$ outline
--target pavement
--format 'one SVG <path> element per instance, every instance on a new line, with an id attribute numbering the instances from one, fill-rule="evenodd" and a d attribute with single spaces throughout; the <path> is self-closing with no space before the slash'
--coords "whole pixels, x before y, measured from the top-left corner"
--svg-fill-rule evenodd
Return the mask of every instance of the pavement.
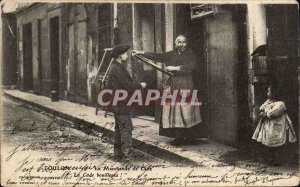
<path id="1" fill-rule="evenodd" d="M 170 165 L 170 163 L 137 150 L 132 150 L 132 156 L 136 159 L 128 160 L 122 160 L 114 158 L 112 142 L 104 137 L 91 135 L 63 125 L 60 120 L 53 116 L 46 115 L 42 112 L 28 109 L 26 105 L 5 97 L 2 100 L 2 108 L 3 114 L 1 128 L 1 172 L 1 186 L 12 186 L 10 185 L 21 186 L 27 183 L 27 186 L 53 186 L 54 182 L 58 186 L 76 186 L 75 181 L 81 181 L 80 186 L 121 186 L 120 175 L 125 181 L 128 173 L 127 171 L 120 171 L 116 173 L 115 169 L 124 167 L 124 166 L 150 168 L 155 165 Z M 57 180 L 58 176 L 67 176 L 68 181 L 61 180 Z M 137 176 L 142 172 L 131 171 L 130 174 Z M 58 170 L 58 167 L 63 168 L 69 168 L 67 169 Z M 111 168 L 111 170 L 105 169 L 106 168 Z"/>
<path id="2" fill-rule="evenodd" d="M 248 171 L 253 169 L 253 166 L 267 166 L 269 171 L 274 171 L 299 172 L 298 163 L 299 155 L 296 146 L 292 146 L 286 153 L 289 159 L 281 166 L 273 167 L 266 164 L 265 160 L 269 159 L 270 155 L 263 147 L 256 144 L 251 145 L 244 148 L 237 149 L 226 145 L 209 140 L 198 139 L 194 144 L 176 146 L 172 143 L 175 141 L 171 138 L 158 136 L 159 124 L 155 123 L 153 118 L 142 116 L 137 117 L 132 119 L 134 125 L 133 134 L 133 146 L 134 148 L 154 156 L 165 160 L 192 165 L 199 166 L 208 162 L 215 165 L 233 166 Z M 98 115 L 95 115 L 95 108 L 79 104 L 61 100 L 53 103 L 49 97 L 42 96 L 16 90 L 8 90 L 2 90 L 5 96 L 27 105 L 35 110 L 43 111 L 49 114 L 63 119 L 72 122 L 74 128 L 84 131 L 95 131 L 101 133 L 110 138 L 112 138 L 114 133 L 114 119 L 112 114 L 109 114 L 105 119 L 104 115 L 105 111 L 99 110 Z"/>
<path id="3" fill-rule="evenodd" d="M 108 139 L 86 134 L 73 128 L 63 127 L 59 120 L 52 116 L 44 115 L 45 114 L 33 110 L 29 110 L 22 104 L 8 98 L 4 98 L 2 104 L 3 113 L 2 126 L 2 133 L 1 142 L 6 150 L 11 150 L 19 145 L 27 144 L 28 145 L 35 144 L 35 147 L 42 146 L 46 148 L 47 157 L 51 157 L 56 158 L 60 156 L 73 155 L 79 155 L 79 159 L 83 154 L 87 155 L 87 154 L 91 155 L 100 150 L 104 152 L 98 157 L 91 157 L 91 161 L 95 162 L 96 158 L 99 162 L 106 160 L 114 161 L 113 156 L 113 143 Z M 134 157 L 133 163 L 138 164 L 148 162 L 153 164 L 156 163 L 163 163 L 163 161 L 152 156 L 139 151 L 134 150 L 132 154 Z M 67 145 L 76 149 L 67 149 L 65 150 L 61 149 L 54 150 L 53 147 L 67 147 Z M 7 152 L 3 151 L 4 155 Z"/>

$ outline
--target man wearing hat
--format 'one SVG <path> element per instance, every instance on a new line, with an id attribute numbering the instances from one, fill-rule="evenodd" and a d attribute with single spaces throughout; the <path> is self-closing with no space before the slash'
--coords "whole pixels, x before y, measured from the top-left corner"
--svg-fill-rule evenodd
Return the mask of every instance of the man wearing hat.
<path id="1" fill-rule="evenodd" d="M 128 72 L 124 63 L 128 60 L 128 51 L 131 45 L 120 44 L 113 47 L 111 54 L 111 56 L 113 59 L 111 66 L 109 70 L 107 87 L 114 90 L 125 90 L 129 93 L 133 93 L 137 89 L 145 88 L 147 83 L 135 83 Z M 114 149 L 114 158 L 129 158 L 129 154 L 131 149 L 132 139 L 132 133 L 133 127 L 131 117 L 130 115 L 131 111 L 131 106 L 127 106 L 125 101 L 124 103 L 121 102 L 111 106 L 112 112 L 114 113 L 115 123 Z"/>

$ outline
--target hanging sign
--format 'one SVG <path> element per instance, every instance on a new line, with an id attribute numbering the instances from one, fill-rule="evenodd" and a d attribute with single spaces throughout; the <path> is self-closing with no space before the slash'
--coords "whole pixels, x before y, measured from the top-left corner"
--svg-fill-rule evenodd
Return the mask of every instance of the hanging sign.
<path id="1" fill-rule="evenodd" d="M 216 6 L 211 4 L 192 4 L 190 5 L 191 9 L 191 20 L 196 19 L 204 17 L 215 14 L 216 10 Z"/>

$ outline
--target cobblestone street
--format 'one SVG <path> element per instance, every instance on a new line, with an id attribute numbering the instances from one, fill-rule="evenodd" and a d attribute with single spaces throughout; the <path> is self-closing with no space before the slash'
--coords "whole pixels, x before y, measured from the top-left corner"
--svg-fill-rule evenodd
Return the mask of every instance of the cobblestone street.
<path id="1" fill-rule="evenodd" d="M 5 169 L 5 176 L 10 176 L 12 177 L 3 184 L 12 185 L 20 181 L 19 184 L 36 185 L 42 185 L 37 181 L 41 179 L 41 174 L 36 174 L 42 172 L 42 176 L 46 176 L 51 178 L 44 178 L 44 182 L 54 178 L 65 179 L 64 185 L 75 185 L 68 180 L 76 175 L 78 184 L 82 181 L 86 184 L 90 184 L 95 178 L 96 174 L 87 173 L 89 166 L 96 166 L 100 168 L 106 168 L 106 170 L 112 170 L 116 173 L 116 168 L 123 167 L 128 164 L 136 166 L 141 166 L 147 161 L 148 165 L 166 162 L 143 153 L 139 151 L 135 150 L 133 154 L 133 159 L 129 161 L 117 161 L 112 158 L 113 154 L 113 145 L 106 138 L 101 136 L 89 135 L 69 127 L 65 127 L 62 121 L 41 112 L 38 112 L 25 107 L 21 104 L 4 97 L 3 102 L 2 145 L 2 165 Z M 102 174 L 108 177 L 114 175 L 102 173 L 96 176 L 101 178 Z M 58 184 L 55 180 L 47 184 L 57 185 Z M 75 167 L 76 172 L 73 172 L 71 167 Z M 94 185 L 101 185 L 101 183 L 97 184 L 95 181 Z M 109 182 L 104 184 L 111 184 Z"/>
<path id="2" fill-rule="evenodd" d="M 57 151 L 48 151 L 44 152 L 54 157 L 61 155 L 82 155 L 83 153 L 86 155 L 90 155 L 101 152 L 100 156 L 95 156 L 94 159 L 100 162 L 113 156 L 113 146 L 109 140 L 105 137 L 102 137 L 101 134 L 96 135 L 88 135 L 80 131 L 65 126 L 61 120 L 44 114 L 41 112 L 34 111 L 26 108 L 21 104 L 6 98 L 3 98 L 3 132 L 3 142 L 7 148 L 21 145 L 26 142 L 27 145 L 32 145 L 31 149 L 47 147 Z M 135 151 L 133 157 L 136 157 L 133 162 L 136 163 L 151 162 L 161 162 L 163 161 L 153 157 L 136 150 Z"/>
<path id="3" fill-rule="evenodd" d="M 159 185 L 163 184 L 167 185 L 176 186 L 187 185 L 193 183 L 211 183 L 216 184 L 220 183 L 255 184 L 262 182 L 266 184 L 272 184 L 279 179 L 278 184 L 283 184 L 286 179 L 290 180 L 298 177 L 298 172 L 283 169 L 280 173 L 274 168 L 270 168 L 264 165 L 252 163 L 238 165 L 234 164 L 230 164 L 229 160 L 242 159 L 234 155 L 230 155 L 221 162 L 217 162 L 203 157 L 202 161 L 195 165 L 185 166 L 178 161 L 174 163 L 170 157 L 167 162 L 137 150 L 134 151 L 132 160 L 119 162 L 113 159 L 113 149 L 112 142 L 100 132 L 85 133 L 70 127 L 70 123 L 58 118 L 45 113 L 34 110 L 27 105 L 22 104 L 5 97 L 3 97 L 3 113 L 2 138 L 2 166 L 7 169 L 3 178 L 6 179 L 3 184 L 8 185 L 25 185 L 45 186 L 49 185 L 56 186 L 66 185 L 70 186 L 85 185 L 101 186 L 104 185 Z M 249 177 L 244 179 L 244 175 Z"/>

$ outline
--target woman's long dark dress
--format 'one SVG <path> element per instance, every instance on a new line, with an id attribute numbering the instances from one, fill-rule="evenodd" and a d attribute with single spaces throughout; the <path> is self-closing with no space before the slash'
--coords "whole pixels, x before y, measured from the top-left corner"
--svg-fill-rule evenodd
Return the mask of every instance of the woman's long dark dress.
<path id="1" fill-rule="evenodd" d="M 173 106 L 163 105 L 163 111 L 159 131 L 159 135 L 178 138 L 187 137 L 191 138 L 196 136 L 200 133 L 194 130 L 196 129 L 200 129 L 196 127 L 202 122 L 199 106 L 189 106 L 185 107 L 177 106 Z M 170 86 L 171 90 L 193 90 L 194 88 L 193 84 L 192 73 L 195 68 L 196 64 L 196 57 L 193 51 L 189 48 L 180 53 L 176 50 L 161 54 L 149 53 L 144 54 L 145 57 L 155 61 L 163 63 L 167 66 L 180 66 L 180 71 L 176 71 L 172 72 L 176 75 L 170 77 L 168 81 L 168 86 Z"/>

